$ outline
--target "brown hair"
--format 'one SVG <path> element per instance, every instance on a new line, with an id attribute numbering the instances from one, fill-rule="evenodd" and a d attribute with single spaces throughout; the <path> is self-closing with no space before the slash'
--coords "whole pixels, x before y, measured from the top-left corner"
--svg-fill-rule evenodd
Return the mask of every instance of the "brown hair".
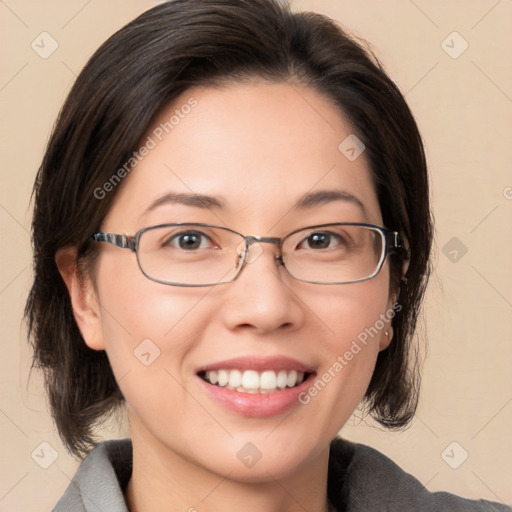
<path id="1" fill-rule="evenodd" d="M 88 349 L 75 322 L 69 296 L 54 259 L 59 247 L 77 246 L 79 263 L 95 253 L 89 237 L 99 228 L 115 196 L 116 188 L 100 199 L 94 193 L 133 155 L 156 113 L 189 87 L 257 77 L 274 82 L 297 80 L 328 96 L 346 115 L 363 143 L 377 193 L 385 227 L 401 232 L 408 241 L 410 255 L 407 282 L 401 281 L 402 256 L 391 257 L 392 284 L 399 288 L 401 309 L 393 319 L 394 339 L 388 348 L 379 354 L 375 371 L 364 399 L 368 409 L 379 422 L 389 428 L 404 427 L 413 417 L 418 401 L 419 372 L 412 338 L 429 274 L 432 231 L 426 163 L 419 131 L 404 98 L 373 56 L 331 20 L 314 12 L 295 13 L 277 0 L 173 0 L 149 10 L 117 32 L 97 50 L 78 77 L 60 113 L 34 184 L 34 214 L 32 228 L 35 279 L 25 308 L 34 352 L 34 366 L 43 369 L 52 413 L 64 443 L 73 454 L 84 455 L 94 443 L 94 425 L 124 401 L 104 352 Z"/>

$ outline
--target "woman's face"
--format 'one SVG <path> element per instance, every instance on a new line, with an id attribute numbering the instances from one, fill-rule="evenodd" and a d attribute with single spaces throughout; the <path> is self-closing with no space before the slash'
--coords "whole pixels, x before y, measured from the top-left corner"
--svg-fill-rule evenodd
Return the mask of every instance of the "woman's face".
<path id="1" fill-rule="evenodd" d="M 235 281 L 222 285 L 192 288 L 160 284 L 145 277 L 139 269 L 134 252 L 101 243 L 93 292 L 100 306 L 81 327 L 88 344 L 94 349 L 105 349 L 127 403 L 134 445 L 148 453 L 242 480 L 259 481 L 282 477 L 324 458 L 328 445 L 356 408 L 367 389 L 378 354 L 389 342 L 387 318 L 394 299 L 390 294 L 387 262 L 375 279 L 347 285 L 320 285 L 296 281 L 275 260 L 275 245 L 261 243 L 251 254 L 251 260 Z M 143 227 L 167 223 L 192 222 L 223 225 L 246 235 L 280 237 L 298 228 L 333 222 L 362 222 L 382 225 L 381 213 L 366 160 L 350 150 L 352 138 L 339 147 L 353 132 L 350 125 L 324 96 L 302 85 L 258 83 L 188 90 L 160 115 L 141 143 L 153 138 L 147 153 L 124 180 L 101 230 L 132 235 Z M 203 369 L 250 371 L 248 378 L 273 370 L 278 378 L 279 371 L 307 371 L 308 379 L 298 387 L 250 394 L 221 388 L 204 380 Z M 296 203 L 308 194 L 339 191 L 337 199 L 333 194 L 297 208 Z M 183 198 L 187 195 L 205 195 L 216 199 L 200 204 Z M 182 194 L 181 200 L 172 200 L 171 194 Z"/>

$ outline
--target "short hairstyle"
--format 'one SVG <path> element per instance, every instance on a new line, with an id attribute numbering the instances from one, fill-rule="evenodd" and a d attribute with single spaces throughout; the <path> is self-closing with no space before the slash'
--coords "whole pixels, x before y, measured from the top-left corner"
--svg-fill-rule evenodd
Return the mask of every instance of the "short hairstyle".
<path id="1" fill-rule="evenodd" d="M 82 263 L 92 261 L 96 250 L 89 237 L 100 228 L 119 187 L 100 198 L 95 194 L 132 155 L 158 113 L 189 87 L 235 83 L 256 78 L 275 83 L 302 83 L 319 92 L 336 104 L 365 146 L 364 156 L 369 166 L 385 226 L 404 234 L 410 254 L 406 279 L 401 279 L 405 255 L 390 255 L 391 284 L 399 293 L 400 305 L 392 321 L 394 336 L 389 348 L 379 353 L 375 370 L 364 399 L 365 407 L 378 422 L 389 428 L 401 428 L 411 421 L 417 406 L 420 377 L 417 350 L 413 337 L 430 270 L 432 228 L 426 160 L 418 128 L 403 96 L 372 53 L 326 16 L 309 12 L 292 12 L 289 6 L 277 0 L 172 0 L 149 10 L 115 33 L 96 51 L 77 78 L 56 122 L 34 185 L 32 235 L 34 255 L 34 280 L 25 309 L 34 356 L 33 366 L 43 370 L 51 410 L 60 435 L 69 452 L 82 457 L 96 442 L 94 432 L 98 423 L 124 401 L 104 351 L 95 351 L 86 346 L 74 318 L 70 298 L 54 260 L 59 247 L 76 246 L 78 268 L 91 269 Z"/>

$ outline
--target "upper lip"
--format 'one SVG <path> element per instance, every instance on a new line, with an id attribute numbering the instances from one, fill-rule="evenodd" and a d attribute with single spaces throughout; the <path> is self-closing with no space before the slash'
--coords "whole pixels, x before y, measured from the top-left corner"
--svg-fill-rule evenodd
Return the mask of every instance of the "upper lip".
<path id="1" fill-rule="evenodd" d="M 305 364 L 292 358 L 284 356 L 271 356 L 267 357 L 257 356 L 242 356 L 209 364 L 198 368 L 197 373 L 208 371 L 224 369 L 253 370 L 259 371 L 272 370 L 276 371 L 283 370 L 291 371 L 293 370 L 306 373 L 314 371 L 310 365 Z"/>

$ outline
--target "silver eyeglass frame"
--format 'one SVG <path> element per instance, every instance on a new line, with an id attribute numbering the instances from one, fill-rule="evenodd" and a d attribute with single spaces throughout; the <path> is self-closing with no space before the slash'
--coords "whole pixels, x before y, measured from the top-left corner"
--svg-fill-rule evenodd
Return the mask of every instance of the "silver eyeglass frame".
<path id="1" fill-rule="evenodd" d="M 372 279 L 379 273 L 388 254 L 400 252 L 405 263 L 409 260 L 409 253 L 402 236 L 399 232 L 391 230 L 385 227 L 367 223 L 345 222 L 340 222 L 306 226 L 292 231 L 281 237 L 247 236 L 229 228 L 212 224 L 184 222 L 186 223 L 169 223 L 150 226 L 142 228 L 133 235 L 119 234 L 103 232 L 98 232 L 89 237 L 96 243 L 108 243 L 119 248 L 128 249 L 136 254 L 137 263 L 141 271 L 148 279 L 165 285 L 187 287 L 204 287 L 233 282 L 240 274 L 247 263 L 247 256 L 250 246 L 255 243 L 268 243 L 273 244 L 278 248 L 278 253 L 275 258 L 293 279 L 306 283 L 326 285 L 345 284 L 351 284 Z M 187 226 L 206 227 L 224 230 L 240 236 L 245 245 L 245 252 L 238 255 L 242 261 L 237 273 L 228 281 L 204 284 L 187 284 L 160 280 L 148 274 L 141 265 L 138 251 L 140 238 L 144 232 L 154 229 L 168 227 L 185 227 Z M 336 282 L 322 282 L 306 280 L 295 277 L 287 268 L 282 257 L 282 248 L 285 240 L 296 233 L 301 231 L 342 225 L 349 226 L 359 226 L 369 228 L 379 232 L 383 241 L 381 253 L 378 263 L 374 272 L 369 276 L 352 281 Z"/>

